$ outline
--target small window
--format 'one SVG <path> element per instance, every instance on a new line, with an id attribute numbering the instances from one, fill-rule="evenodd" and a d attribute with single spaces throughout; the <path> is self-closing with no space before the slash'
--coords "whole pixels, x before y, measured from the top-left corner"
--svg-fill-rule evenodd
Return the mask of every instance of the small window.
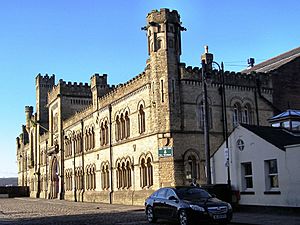
<path id="1" fill-rule="evenodd" d="M 246 162 L 248 163 L 244 163 L 240 164 L 242 165 L 242 184 L 243 190 L 245 190 L 253 188 L 253 181 L 252 166 L 251 162 Z"/>
<path id="2" fill-rule="evenodd" d="M 277 161 L 278 160 L 274 159 L 272 160 L 267 160 L 265 161 L 266 179 L 266 189 L 269 190 L 267 189 L 279 188 L 278 174 Z"/>

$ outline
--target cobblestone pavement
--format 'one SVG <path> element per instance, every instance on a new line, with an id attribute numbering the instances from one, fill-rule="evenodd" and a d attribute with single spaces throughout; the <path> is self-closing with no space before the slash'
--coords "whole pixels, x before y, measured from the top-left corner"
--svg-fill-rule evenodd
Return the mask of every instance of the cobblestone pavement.
<path id="1" fill-rule="evenodd" d="M 26 198 L 0 198 L 0 225 L 74 225 L 72 224 L 81 225 L 150 225 L 146 220 L 143 207 L 139 206 L 114 205 L 99 203 L 72 202 L 61 200 L 53 200 Z M 241 224 L 246 225 L 300 225 L 300 215 L 296 214 L 276 213 L 263 213 L 242 211 L 234 213 L 232 224 L 239 225 Z M 157 225 L 174 225 L 177 223 L 168 223 L 164 221 L 158 221 Z"/>
<path id="2" fill-rule="evenodd" d="M 101 225 L 150 225 L 146 220 L 143 207 L 139 206 L 117 205 L 98 203 L 72 202 L 61 200 L 51 200 L 27 198 L 0 198 L 0 225 L 61 225 L 59 224 L 68 225 Z M 157 225 L 174 225 L 177 223 L 169 223 L 165 221 L 158 221 Z"/>
<path id="3" fill-rule="evenodd" d="M 86 224 L 90 225 L 94 224 L 109 225 L 113 224 L 118 225 L 127 225 L 147 224 L 145 219 L 144 212 L 140 206 L 134 206 L 116 205 L 93 203 L 71 202 L 59 200 L 32 199 L 30 198 L 17 198 L 13 199 L 0 199 L 0 225 L 8 224 L 19 225 L 35 225 L 37 224 L 42 225 L 51 224 L 55 225 L 64 224 L 68 225 L 71 224 L 78 224 L 82 225 Z"/>

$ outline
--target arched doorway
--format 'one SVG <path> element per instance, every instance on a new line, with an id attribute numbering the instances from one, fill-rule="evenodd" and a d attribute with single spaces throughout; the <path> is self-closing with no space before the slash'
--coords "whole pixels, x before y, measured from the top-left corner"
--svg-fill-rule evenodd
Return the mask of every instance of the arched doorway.
<path id="1" fill-rule="evenodd" d="M 59 167 L 58 162 L 56 157 L 55 157 L 52 162 L 51 173 L 51 187 L 50 198 L 54 199 L 58 197 L 59 187 L 59 175 L 58 177 L 59 171 Z"/>

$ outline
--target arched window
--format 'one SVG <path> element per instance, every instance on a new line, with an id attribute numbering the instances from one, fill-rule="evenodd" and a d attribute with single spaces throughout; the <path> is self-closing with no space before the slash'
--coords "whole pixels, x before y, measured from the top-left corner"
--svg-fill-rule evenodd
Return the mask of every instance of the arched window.
<path id="1" fill-rule="evenodd" d="M 88 130 L 85 131 L 84 140 L 84 147 L 86 151 L 89 149 L 89 134 Z"/>
<path id="2" fill-rule="evenodd" d="M 105 142 L 104 143 L 105 145 L 108 144 L 108 138 L 109 134 L 108 127 L 108 123 L 109 122 L 105 121 L 105 126 L 104 124 L 105 132 Z"/>
<path id="3" fill-rule="evenodd" d="M 126 174 L 127 182 L 127 188 L 131 187 L 132 186 L 131 179 L 131 169 L 129 161 L 127 161 L 126 166 L 126 170 L 127 176 Z"/>
<path id="4" fill-rule="evenodd" d="M 125 121 L 126 133 L 125 138 L 128 138 L 130 135 L 130 123 L 129 114 L 127 111 L 125 114 Z"/>
<path id="5" fill-rule="evenodd" d="M 123 139 L 125 138 L 125 129 L 126 131 L 125 126 L 125 122 L 123 114 L 121 114 L 120 121 L 121 126 L 120 129 L 121 133 L 120 131 L 121 135 L 120 134 L 122 140 Z"/>
<path id="6" fill-rule="evenodd" d="M 109 166 L 107 162 L 106 164 L 104 164 L 102 165 L 101 174 L 101 179 L 102 189 L 105 190 L 109 189 L 110 186 L 109 181 Z"/>
<path id="7" fill-rule="evenodd" d="M 233 127 L 236 127 L 241 121 L 241 108 L 239 104 L 237 103 L 235 103 L 233 107 Z"/>
<path id="8" fill-rule="evenodd" d="M 193 156 L 189 156 L 188 159 L 188 168 L 187 166 L 188 171 L 187 169 L 188 174 L 190 174 L 191 179 L 194 178 L 198 179 L 196 178 L 198 178 L 197 169 L 196 158 Z"/>
<path id="9" fill-rule="evenodd" d="M 198 155 L 195 150 L 189 150 L 185 153 L 184 158 L 184 167 L 186 182 L 189 183 L 191 182 L 194 177 L 197 180 L 201 179 L 200 174 L 200 159 Z M 204 172 L 204 167 L 203 170 Z"/>
<path id="10" fill-rule="evenodd" d="M 116 117 L 116 122 L 115 131 L 116 141 L 119 141 L 121 138 L 121 132 L 120 123 L 119 116 Z"/>
<path id="11" fill-rule="evenodd" d="M 122 178 L 121 181 L 122 185 L 121 183 L 122 188 L 128 187 L 127 186 L 126 172 L 125 161 L 124 163 L 123 161 L 121 170 L 122 172 L 122 176 L 121 174 Z"/>
<path id="12" fill-rule="evenodd" d="M 204 110 L 205 110 L 204 106 L 204 102 L 202 100 L 198 106 L 198 114 L 197 112 L 198 116 L 199 126 L 200 129 L 204 129 Z M 213 128 L 212 113 L 212 109 L 209 105 L 209 104 L 207 105 L 208 109 L 208 125 L 209 129 L 212 129 Z"/>
<path id="13" fill-rule="evenodd" d="M 140 177 L 141 187 L 145 187 L 147 184 L 146 177 L 147 179 L 146 167 L 145 163 L 145 159 L 142 159 L 141 162 L 140 173 Z"/>
<path id="14" fill-rule="evenodd" d="M 251 106 L 248 104 L 246 104 L 243 109 L 242 114 L 242 122 L 246 124 L 252 124 L 252 113 Z"/>
<path id="15" fill-rule="evenodd" d="M 101 132 L 100 137 L 100 144 L 102 147 L 105 143 L 105 130 L 103 122 L 101 124 L 101 129 L 100 127 Z"/>
<path id="16" fill-rule="evenodd" d="M 146 161 L 144 158 L 141 161 L 140 171 L 140 175 L 141 179 L 140 178 L 141 183 L 141 187 L 149 187 L 153 185 L 153 169 L 152 162 L 150 157 L 148 157 Z"/>
<path id="17" fill-rule="evenodd" d="M 91 130 L 91 148 L 92 150 L 95 146 L 95 136 L 94 127 L 92 127 Z"/>
<path id="18" fill-rule="evenodd" d="M 93 174 L 92 181 L 92 189 L 95 190 L 96 188 L 96 171 L 95 164 L 92 168 L 92 176 Z"/>
<path id="19" fill-rule="evenodd" d="M 150 156 L 147 160 L 147 184 L 149 187 L 153 185 L 153 169 L 151 161 L 151 160 Z"/>
<path id="20" fill-rule="evenodd" d="M 122 180 L 121 170 L 120 163 L 118 163 L 117 166 L 116 174 L 117 182 L 117 188 L 121 188 L 122 184 L 121 178 Z"/>
<path id="21" fill-rule="evenodd" d="M 140 105 L 138 118 L 139 122 L 139 133 L 141 134 L 145 132 L 145 113 L 143 109 L 143 105 Z"/>

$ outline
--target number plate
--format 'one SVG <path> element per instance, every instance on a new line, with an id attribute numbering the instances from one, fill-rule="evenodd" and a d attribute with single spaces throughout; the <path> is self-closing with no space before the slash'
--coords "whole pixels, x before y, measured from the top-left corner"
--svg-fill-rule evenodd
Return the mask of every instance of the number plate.
<path id="1" fill-rule="evenodd" d="M 219 215 L 213 215 L 213 219 L 226 219 L 227 217 L 227 215 L 225 214 L 221 214 Z"/>

